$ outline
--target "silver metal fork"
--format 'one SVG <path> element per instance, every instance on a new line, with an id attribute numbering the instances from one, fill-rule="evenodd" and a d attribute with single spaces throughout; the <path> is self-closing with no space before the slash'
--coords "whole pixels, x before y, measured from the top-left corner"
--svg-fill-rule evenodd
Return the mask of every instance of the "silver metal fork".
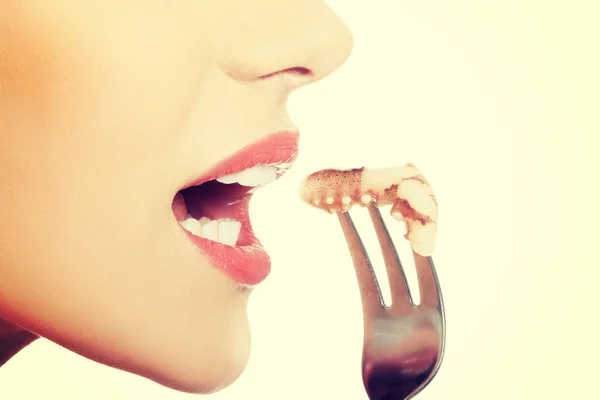
<path id="1" fill-rule="evenodd" d="M 391 306 L 384 305 L 382 294 L 370 261 L 360 237 L 348 212 L 338 214 L 339 219 L 354 263 L 360 289 L 364 319 L 364 341 L 362 359 L 362 371 L 363 383 L 370 400 L 404 400 L 413 398 L 429 384 L 436 374 L 441 363 L 445 344 L 445 319 L 442 297 L 432 258 L 413 253 L 419 285 L 421 299 L 418 305 L 413 302 L 402 266 L 391 238 L 378 208 L 372 203 L 367 207 L 379 241 L 386 267 L 391 293 Z"/>

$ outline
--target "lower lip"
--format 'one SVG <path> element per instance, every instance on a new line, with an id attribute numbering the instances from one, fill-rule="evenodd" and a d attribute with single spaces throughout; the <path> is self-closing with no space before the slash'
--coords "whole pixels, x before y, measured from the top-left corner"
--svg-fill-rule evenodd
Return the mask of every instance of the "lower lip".
<path id="1" fill-rule="evenodd" d="M 265 280 L 269 275 L 271 268 L 270 257 L 258 240 L 252 234 L 252 241 L 250 245 L 233 247 L 224 244 L 206 239 L 196 236 L 189 232 L 185 231 L 192 242 L 201 249 L 204 255 L 208 256 L 211 264 L 231 278 L 240 285 L 248 287 L 254 286 Z"/>
<path id="2" fill-rule="evenodd" d="M 227 275 L 240 285 L 248 287 L 255 286 L 267 278 L 271 269 L 270 257 L 252 231 L 247 210 L 241 218 L 244 241 L 244 245 L 234 247 L 196 236 L 182 228 L 194 245 L 200 249 L 204 256 L 208 257 L 213 266 Z M 240 150 L 211 170 L 207 176 L 208 180 L 234 172 L 240 171 L 253 165 L 263 164 L 290 163 L 297 157 L 299 133 L 285 132 L 270 135 Z"/>

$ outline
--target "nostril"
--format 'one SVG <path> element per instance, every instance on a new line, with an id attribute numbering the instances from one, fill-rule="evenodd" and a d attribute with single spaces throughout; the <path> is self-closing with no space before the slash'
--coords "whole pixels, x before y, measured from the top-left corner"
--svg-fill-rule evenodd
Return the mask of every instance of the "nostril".
<path id="1" fill-rule="evenodd" d="M 314 75 L 313 71 L 307 68 L 303 67 L 291 67 L 261 76 L 260 79 L 267 79 L 275 76 L 282 75 L 291 75 L 298 76 L 311 77 Z"/>
<path id="2" fill-rule="evenodd" d="M 313 73 L 310 69 L 303 67 L 292 67 L 294 68 L 289 68 L 283 71 L 282 72 L 282 73 L 286 73 L 300 75 L 313 75 Z"/>

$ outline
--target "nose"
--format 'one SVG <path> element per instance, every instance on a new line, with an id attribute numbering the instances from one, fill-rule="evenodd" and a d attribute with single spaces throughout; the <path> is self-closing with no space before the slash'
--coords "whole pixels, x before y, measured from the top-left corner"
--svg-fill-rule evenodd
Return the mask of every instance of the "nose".
<path id="1" fill-rule="evenodd" d="M 238 81 L 252 81 L 274 77 L 282 78 L 289 90 L 318 81 L 335 71 L 350 55 L 352 48 L 352 37 L 348 28 L 322 0 L 262 0 L 260 9 L 251 7 L 228 37 L 223 47 L 219 59 L 219 65 L 229 76 Z"/>

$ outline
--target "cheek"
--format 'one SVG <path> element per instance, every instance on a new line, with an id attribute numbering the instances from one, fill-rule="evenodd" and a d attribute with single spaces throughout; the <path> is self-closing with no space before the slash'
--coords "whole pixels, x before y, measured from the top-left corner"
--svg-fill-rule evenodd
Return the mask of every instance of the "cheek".
<path id="1" fill-rule="evenodd" d="M 1 79 L 6 83 L 0 90 L 0 109 L 5 146 L 1 150 L 4 187 L 16 189 L 12 196 L 22 209 L 43 219 L 51 212 L 58 217 L 56 221 L 48 220 L 57 229 L 62 217 L 86 225 L 90 236 L 95 229 L 109 231 L 121 224 L 119 233 L 139 235 L 157 225 L 151 220 L 164 218 L 160 213 L 172 194 L 163 189 L 173 182 L 169 172 L 177 162 L 178 136 L 192 106 L 196 88 L 212 62 L 210 48 L 189 39 L 203 35 L 193 35 L 183 27 L 176 31 L 172 18 L 129 21 L 125 18 L 95 20 L 80 14 L 79 22 L 49 23 L 50 18 L 27 21 L 16 20 L 3 30 L 14 33 L 0 36 L 0 56 L 4 60 Z M 123 35 L 123 28 L 134 21 L 137 27 Z"/>
<path id="2" fill-rule="evenodd" d="M 111 134 L 125 142 L 143 145 L 143 140 L 156 142 L 156 132 L 173 134 L 173 126 L 180 124 L 192 106 L 199 84 L 214 61 L 216 41 L 214 33 L 199 31 L 197 20 L 193 25 L 190 17 L 182 18 L 183 10 L 166 13 L 162 10 L 147 11 L 152 7 L 144 7 L 145 14 L 140 18 L 140 10 L 128 2 L 115 14 L 115 4 L 107 6 L 113 13 L 108 15 L 106 10 L 80 10 L 82 6 L 65 1 L 53 9 L 34 10 L 26 5 L 17 10 L 8 9 L 8 17 L 0 22 L 0 110 L 3 126 L 22 126 L 24 119 L 29 120 L 30 129 L 39 128 L 47 135 L 75 132 L 88 135 L 92 126 L 110 141 Z M 119 145 L 128 144 L 115 142 L 113 148 Z M 93 13 L 103 13 L 97 18 Z"/>
<path id="3" fill-rule="evenodd" d="M 165 20 L 160 28 L 137 20 L 135 33 L 123 37 L 123 21 L 90 18 L 77 24 L 88 28 L 80 31 L 66 21 L 56 26 L 13 20 L 10 37 L 0 28 L 0 79 L 8 83 L 0 86 L 0 117 L 3 145 L 0 149 L 0 195 L 3 200 L 0 210 L 0 265 L 12 267 L 0 270 L 0 311 L 18 316 L 22 325 L 86 357 L 154 379 L 165 385 L 189 391 L 212 391 L 234 380 L 244 368 L 250 348 L 245 303 L 230 281 L 217 272 L 190 246 L 171 213 L 173 181 L 182 177 L 169 174 L 177 164 L 178 134 L 196 95 L 194 91 L 212 64 L 212 52 L 188 37 L 203 38 Z M 15 302 L 3 302 L 2 293 L 11 293 Z"/>
<path id="4" fill-rule="evenodd" d="M 49 95 L 52 78 L 54 71 L 54 61 L 52 48 L 50 43 L 42 38 L 36 38 L 32 32 L 19 26 L 22 21 L 16 19 L 0 24 L 0 79 L 2 83 L 0 87 L 0 113 L 10 105 L 19 104 L 26 102 L 43 102 Z"/>

